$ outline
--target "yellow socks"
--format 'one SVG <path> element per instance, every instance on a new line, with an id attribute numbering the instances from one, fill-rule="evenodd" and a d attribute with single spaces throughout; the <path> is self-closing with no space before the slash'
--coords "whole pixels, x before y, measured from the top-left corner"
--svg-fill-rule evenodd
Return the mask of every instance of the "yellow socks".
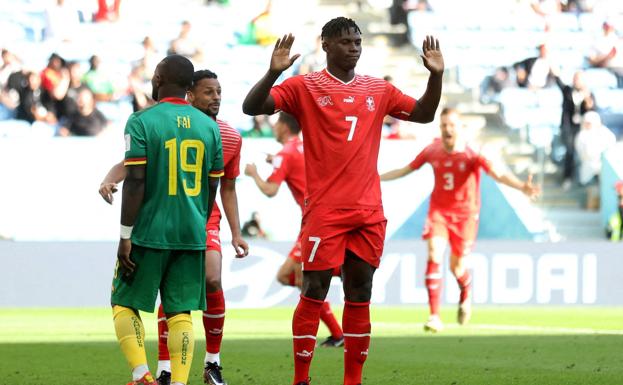
<path id="1" fill-rule="evenodd" d="M 132 309 L 117 305 L 113 306 L 113 318 L 116 334 L 120 344 L 122 352 L 125 356 L 130 366 L 133 370 L 136 368 L 141 372 L 148 372 L 146 355 L 145 350 L 145 333 L 143 324 L 137 313 Z M 142 373 L 136 373 L 137 376 Z"/>
<path id="2" fill-rule="evenodd" d="M 174 383 L 178 382 L 182 384 L 186 384 L 189 376 L 193 355 L 194 347 L 194 336 L 191 315 L 182 313 L 167 319 L 167 322 L 169 330 L 167 343 L 170 355 L 171 365 L 171 382 Z"/>

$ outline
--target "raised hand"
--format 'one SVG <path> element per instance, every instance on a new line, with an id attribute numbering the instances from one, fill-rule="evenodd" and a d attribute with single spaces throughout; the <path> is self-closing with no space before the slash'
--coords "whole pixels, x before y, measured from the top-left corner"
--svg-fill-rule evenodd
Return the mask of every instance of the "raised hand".
<path id="1" fill-rule="evenodd" d="M 521 189 L 522 192 L 531 199 L 534 200 L 541 194 L 541 190 L 540 186 L 533 185 L 533 175 L 529 174 L 527 179 L 522 188 Z"/>
<path id="2" fill-rule="evenodd" d="M 288 34 L 279 39 L 276 41 L 270 64 L 270 70 L 276 72 L 281 72 L 289 68 L 294 62 L 294 61 L 300 57 L 300 54 L 296 54 L 290 57 L 290 50 L 295 39 L 292 34 Z"/>
<path id="3" fill-rule="evenodd" d="M 436 74 L 442 74 L 444 70 L 444 63 L 443 56 L 440 50 L 439 43 L 438 39 L 435 39 L 432 35 L 427 35 L 423 42 L 422 47 L 423 55 L 421 55 L 422 60 L 424 65 L 431 73 Z"/>

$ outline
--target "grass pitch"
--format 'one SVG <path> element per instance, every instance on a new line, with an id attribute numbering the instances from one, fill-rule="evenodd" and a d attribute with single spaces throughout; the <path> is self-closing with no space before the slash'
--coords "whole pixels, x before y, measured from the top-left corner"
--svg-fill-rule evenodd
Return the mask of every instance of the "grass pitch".
<path id="1" fill-rule="evenodd" d="M 582 308 L 511 308 L 476 307 L 470 326 L 460 327 L 455 324 L 455 310 L 449 308 L 442 314 L 447 330 L 437 335 L 423 334 L 422 323 L 428 314 L 425 308 L 372 307 L 373 337 L 364 374 L 364 384 L 369 385 L 484 385 L 488 384 L 515 385 L 589 385 L 594 384 L 615 385 L 623 383 L 623 309 L 586 307 Z M 115 339 L 110 309 L 0 309 L 0 385 L 126 385 L 131 375 Z M 224 375 L 230 385 L 246 384 L 261 385 L 290 385 L 292 371 L 292 358 L 290 332 L 291 308 L 228 310 L 222 353 Z M 342 377 L 342 349 L 317 348 L 312 366 L 312 385 L 340 385 Z M 201 376 L 204 344 L 200 315 L 195 313 L 194 318 L 197 339 L 190 385 L 202 384 Z M 156 369 L 156 323 L 154 315 L 142 313 L 146 328 L 149 363 L 152 370 Z M 327 330 L 320 326 L 319 341 L 327 336 Z"/>

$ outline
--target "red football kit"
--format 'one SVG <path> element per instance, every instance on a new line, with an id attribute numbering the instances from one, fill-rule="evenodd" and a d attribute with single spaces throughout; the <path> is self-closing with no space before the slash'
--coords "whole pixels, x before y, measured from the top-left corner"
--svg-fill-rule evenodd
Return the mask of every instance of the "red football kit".
<path id="1" fill-rule="evenodd" d="M 216 121 L 219 127 L 221 135 L 223 153 L 224 167 L 224 178 L 234 179 L 240 175 L 239 162 L 240 164 L 240 154 L 242 143 L 242 138 L 238 131 L 230 126 L 227 122 L 217 119 Z M 207 235 L 206 247 L 207 251 L 213 250 L 221 253 L 220 232 L 220 223 L 222 216 L 221 211 L 215 201 L 210 217 L 208 219 L 206 227 Z"/>
<path id="2" fill-rule="evenodd" d="M 426 147 L 408 166 L 413 169 L 418 169 L 428 162 L 433 168 L 435 181 L 433 190 L 431 194 L 429 211 L 422 238 L 426 239 L 436 236 L 443 237 L 449 240 L 452 254 L 459 257 L 468 253 L 476 237 L 478 226 L 478 215 L 480 208 L 480 168 L 491 174 L 492 167 L 490 161 L 469 147 L 451 152 L 446 151 L 441 139 L 437 139 Z"/>
<path id="3" fill-rule="evenodd" d="M 304 270 L 325 270 L 342 265 L 346 248 L 372 265 L 378 267 L 383 250 L 386 222 L 382 208 L 380 184 L 377 168 L 378 153 L 384 116 L 388 115 L 407 120 L 417 101 L 382 79 L 358 75 L 346 83 L 334 77 L 326 70 L 295 76 L 272 88 L 271 93 L 277 110 L 282 110 L 295 116 L 301 126 L 305 143 L 306 184 L 305 203 L 301 233 L 303 266 Z"/>

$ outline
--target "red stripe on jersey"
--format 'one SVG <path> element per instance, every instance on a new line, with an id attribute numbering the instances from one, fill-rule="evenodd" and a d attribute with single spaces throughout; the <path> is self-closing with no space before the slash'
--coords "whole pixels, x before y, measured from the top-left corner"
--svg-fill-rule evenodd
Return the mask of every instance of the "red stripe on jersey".
<path id="1" fill-rule="evenodd" d="M 182 104 L 182 105 L 186 104 L 190 104 L 189 102 L 182 98 L 174 97 L 167 97 L 160 100 L 158 101 L 161 102 L 166 102 L 174 104 Z"/>
<path id="2" fill-rule="evenodd" d="M 230 179 L 234 179 L 240 175 L 240 171 L 239 167 L 240 161 L 240 153 L 242 142 L 242 138 L 240 134 L 236 129 L 232 127 L 226 122 L 217 118 L 216 121 L 220 130 L 223 151 L 224 171 L 223 177 Z M 220 221 L 221 216 L 221 212 L 215 201 L 212 212 L 210 215 L 210 219 Z"/>

